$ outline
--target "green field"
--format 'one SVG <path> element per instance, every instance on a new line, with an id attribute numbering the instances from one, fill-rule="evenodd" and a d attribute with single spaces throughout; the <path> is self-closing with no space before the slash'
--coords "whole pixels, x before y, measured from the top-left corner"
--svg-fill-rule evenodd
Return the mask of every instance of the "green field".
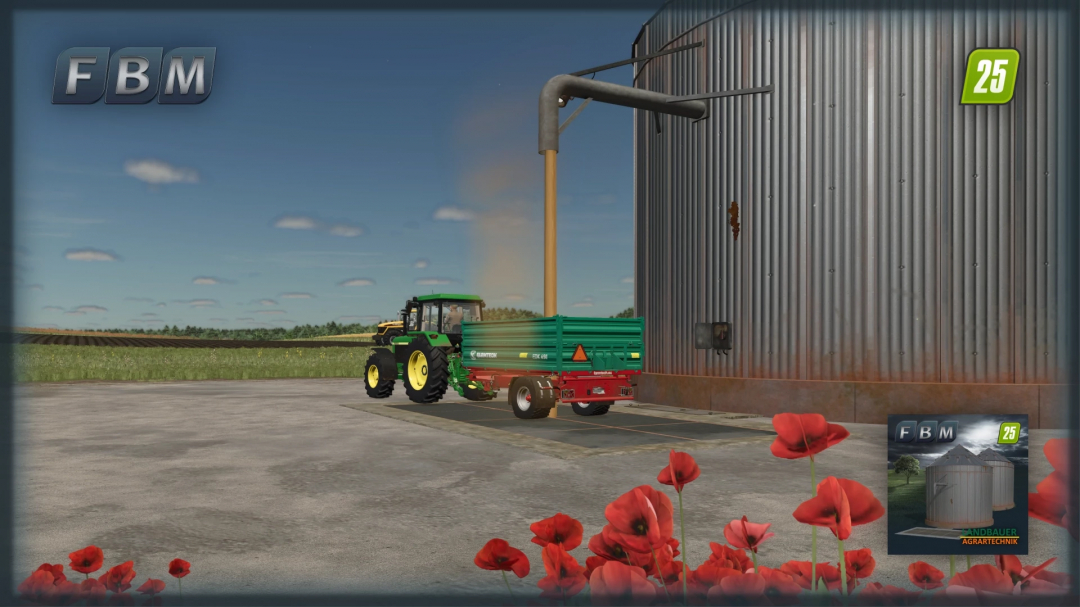
<path id="1" fill-rule="evenodd" d="M 916 526 L 924 526 L 926 507 L 926 489 L 924 473 L 911 477 L 910 484 L 906 483 L 904 476 L 894 474 L 890 470 L 888 481 L 888 496 L 887 500 L 888 508 L 890 533 L 894 527 L 900 530 L 906 529 Z"/>
<path id="2" fill-rule="evenodd" d="M 358 347 L 238 349 L 114 347 L 45 345 L 15 345 L 13 349 L 15 374 L 17 382 L 39 382 L 85 380 L 119 380 L 152 381 L 223 379 L 315 378 L 326 377 L 358 378 L 363 376 L 363 366 L 371 349 Z"/>

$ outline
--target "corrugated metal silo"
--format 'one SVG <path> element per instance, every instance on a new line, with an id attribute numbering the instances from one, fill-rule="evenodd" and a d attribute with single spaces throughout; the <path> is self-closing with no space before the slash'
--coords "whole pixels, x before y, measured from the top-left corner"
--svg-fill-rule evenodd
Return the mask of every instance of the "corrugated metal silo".
<path id="1" fill-rule="evenodd" d="M 993 524 L 993 476 L 991 467 L 962 446 L 958 445 L 926 467 L 926 524 L 933 527 L 958 529 L 986 527 Z"/>
<path id="2" fill-rule="evenodd" d="M 639 397 L 650 402 L 745 412 L 817 411 L 837 420 L 884 423 L 888 407 L 960 413 L 985 411 L 987 401 L 1003 400 L 1047 427 L 1065 427 L 1065 400 L 1056 395 L 1066 382 L 1064 326 L 1068 321 L 1065 248 L 1072 147 L 1063 137 L 1077 112 L 1067 92 L 1076 84 L 1069 29 L 1075 7 L 1052 3 L 1040 9 L 976 0 L 955 8 L 919 2 L 825 4 L 823 9 L 792 2 L 671 0 L 644 26 L 632 49 L 636 57 L 699 43 L 697 47 L 646 60 L 636 69 L 634 87 L 679 96 L 771 86 L 773 91 L 709 99 L 709 117 L 699 121 L 635 111 L 635 308 L 646 321 L 646 353 Z M 1013 99 L 1005 105 L 960 105 L 967 58 L 975 48 L 1016 48 L 1021 56 Z M 735 348 L 728 355 L 693 348 L 693 323 L 732 321 Z M 732 203 L 738 204 L 738 237 L 731 223 Z"/>
<path id="3" fill-rule="evenodd" d="M 1015 507 L 1014 498 L 1014 465 L 1010 460 L 993 449 L 987 448 L 979 454 L 979 458 L 992 468 L 993 490 L 992 507 L 994 511 L 1008 510 Z"/>

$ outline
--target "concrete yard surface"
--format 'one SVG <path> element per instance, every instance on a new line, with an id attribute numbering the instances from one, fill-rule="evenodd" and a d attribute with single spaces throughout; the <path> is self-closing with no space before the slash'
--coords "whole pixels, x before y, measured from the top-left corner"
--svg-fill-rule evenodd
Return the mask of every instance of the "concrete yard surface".
<path id="1" fill-rule="evenodd" d="M 151 576 L 176 587 L 165 566 L 175 556 L 192 562 L 192 573 L 183 580 L 185 599 L 202 594 L 254 594 L 468 595 L 506 592 L 500 574 L 476 568 L 472 559 L 486 541 L 497 536 L 526 551 L 533 568 L 526 580 L 510 579 L 516 593 L 537 596 L 536 581 L 544 574 L 538 546 L 530 542 L 529 524 L 562 511 L 583 521 L 586 541 L 604 526 L 604 506 L 636 485 L 649 484 L 676 498 L 674 491 L 655 482 L 670 445 L 649 440 L 618 449 L 605 439 L 561 443 L 538 430 L 531 436 L 507 434 L 497 427 L 514 425 L 514 417 L 503 399 L 492 401 L 478 425 L 387 405 L 410 405 L 400 385 L 389 400 L 368 399 L 361 380 L 322 379 L 140 383 L 79 383 L 20 385 L 16 394 L 16 584 L 43 562 L 68 564 L 67 553 L 93 543 L 105 551 L 106 567 L 134 560 L 137 586 Z M 791 518 L 793 509 L 810 495 L 809 461 L 777 459 L 769 452 L 769 418 L 696 414 L 622 403 L 612 412 L 650 415 L 679 428 L 696 419 L 743 429 L 728 440 L 713 432 L 706 441 L 682 440 L 677 446 L 695 455 L 703 474 L 684 491 L 689 561 L 695 567 L 708 556 L 708 541 L 723 543 L 723 525 L 746 514 L 752 522 L 771 523 L 776 536 L 765 542 L 759 558 L 766 567 L 810 558 L 810 529 Z M 818 479 L 831 475 L 859 480 L 886 503 L 886 431 L 883 425 L 847 424 L 851 437 L 817 457 Z M 871 548 L 878 566 L 870 580 L 910 588 L 906 567 L 915 560 L 925 560 L 947 572 L 948 557 L 887 556 L 885 518 L 855 529 L 846 548 Z M 1063 530 L 1031 519 L 1029 564 L 1063 556 L 1051 569 L 1065 572 L 1069 537 Z M 1031 487 L 1050 472 L 1041 445 L 1065 431 L 1030 431 Z M 828 530 L 819 531 L 819 560 L 837 562 L 836 542 Z M 560 428 L 577 418 L 567 407 L 559 407 Z M 572 552 L 582 564 L 591 553 L 583 546 Z M 446 403 L 465 403 L 451 392 Z"/>

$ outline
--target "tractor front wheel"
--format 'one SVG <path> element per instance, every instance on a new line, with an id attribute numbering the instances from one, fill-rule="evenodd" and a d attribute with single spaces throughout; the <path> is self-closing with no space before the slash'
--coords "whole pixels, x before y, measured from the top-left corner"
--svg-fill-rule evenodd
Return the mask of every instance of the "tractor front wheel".
<path id="1" fill-rule="evenodd" d="M 412 402 L 427 404 L 438 402 L 443 396 L 448 388 L 449 374 L 446 353 L 440 348 L 432 346 L 424 337 L 418 337 L 409 344 L 403 375 L 406 392 Z"/>
<path id="2" fill-rule="evenodd" d="M 373 398 L 387 398 L 393 393 L 397 376 L 397 367 L 394 357 L 388 350 L 377 350 L 366 360 L 364 377 L 366 393 Z"/>
<path id="3" fill-rule="evenodd" d="M 548 378 L 528 377 L 516 377 L 511 383 L 508 399 L 511 408 L 517 417 L 523 419 L 535 419 L 547 417 L 552 407 L 556 405 L 555 389 Z"/>

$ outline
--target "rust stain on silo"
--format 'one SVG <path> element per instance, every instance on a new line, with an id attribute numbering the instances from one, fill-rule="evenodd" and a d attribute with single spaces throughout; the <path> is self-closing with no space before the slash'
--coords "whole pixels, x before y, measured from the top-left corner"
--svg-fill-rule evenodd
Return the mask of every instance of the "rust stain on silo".
<path id="1" fill-rule="evenodd" d="M 737 241 L 740 230 L 740 224 L 738 220 L 739 216 L 739 208 L 737 202 L 732 201 L 731 205 L 728 210 L 728 213 L 730 217 L 729 222 L 733 232 L 734 240 Z"/>

